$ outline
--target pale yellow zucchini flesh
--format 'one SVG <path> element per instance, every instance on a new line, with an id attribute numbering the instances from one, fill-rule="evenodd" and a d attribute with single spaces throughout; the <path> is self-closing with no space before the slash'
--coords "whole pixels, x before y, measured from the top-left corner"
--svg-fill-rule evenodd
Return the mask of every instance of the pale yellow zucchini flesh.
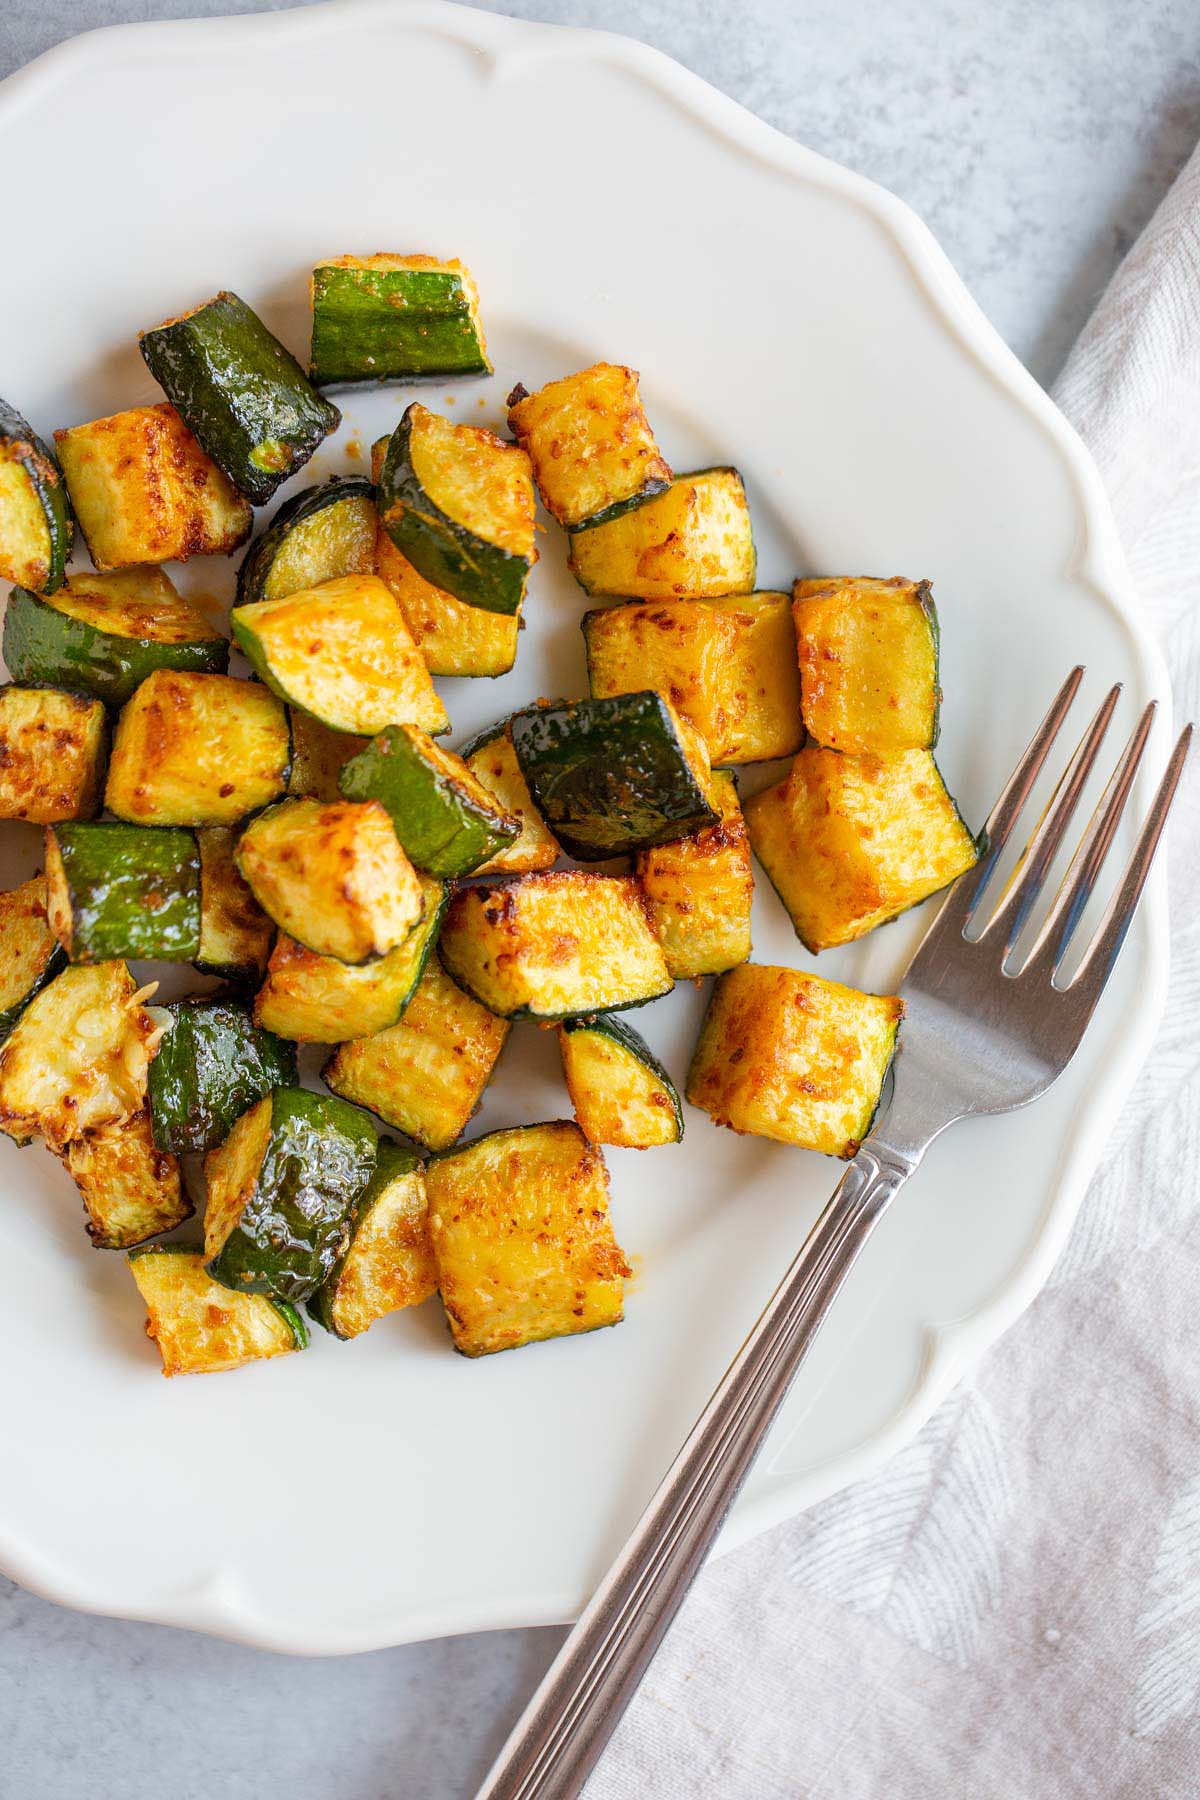
<path id="1" fill-rule="evenodd" d="M 650 923 L 663 948 L 669 972 L 676 981 L 720 973 L 747 960 L 751 952 L 751 918 L 754 882 L 749 840 L 733 777 L 719 772 L 710 777 L 709 796 L 721 815 L 718 823 L 691 835 L 637 854 L 634 867 L 644 893 Z"/>
<path id="2" fill-rule="evenodd" d="M 305 1338 L 297 1316 L 265 1295 L 236 1292 L 214 1281 L 205 1271 L 203 1253 L 166 1247 L 132 1255 L 128 1264 L 148 1312 L 146 1332 L 161 1353 L 164 1376 L 222 1372 L 304 1348 Z"/>
<path id="3" fill-rule="evenodd" d="M 554 381 L 532 394 L 518 389 L 510 399 L 508 422 L 514 436 L 529 456 L 535 480 L 547 511 L 561 524 L 570 528 L 609 509 L 663 488 L 673 473 L 659 451 L 640 398 L 638 372 L 628 367 L 602 363 Z"/>
<path id="4" fill-rule="evenodd" d="M 756 561 L 748 504 L 740 475 L 734 469 L 718 468 L 677 477 L 666 490 L 612 519 L 571 532 L 570 568 L 588 594 L 649 600 L 714 597 L 747 593 L 753 590 Z"/>
<path id="5" fill-rule="evenodd" d="M 805 728 L 814 742 L 850 754 L 891 756 L 915 749 L 931 749 L 937 739 L 939 708 L 937 623 L 928 582 L 839 577 L 796 581 L 794 592 L 794 612 Z"/>
<path id="6" fill-rule="evenodd" d="M 502 730 L 467 753 L 464 760 L 482 785 L 507 813 L 519 819 L 521 826 L 520 837 L 475 871 L 479 875 L 532 873 L 550 869 L 559 857 L 559 847 L 534 804 L 507 730 Z"/>

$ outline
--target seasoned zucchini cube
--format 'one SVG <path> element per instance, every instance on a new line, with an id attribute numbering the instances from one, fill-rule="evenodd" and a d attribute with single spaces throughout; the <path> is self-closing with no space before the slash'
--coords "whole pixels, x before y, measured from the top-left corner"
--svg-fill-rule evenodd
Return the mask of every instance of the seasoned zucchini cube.
<path id="1" fill-rule="evenodd" d="M 592 696 L 606 697 L 653 688 L 661 692 L 703 737 L 714 766 L 751 763 L 795 754 L 803 742 L 799 676 L 788 596 L 765 592 L 724 600 L 641 603 L 591 610 L 583 621 Z"/>
<path id="2" fill-rule="evenodd" d="M 689 836 L 642 852 L 635 858 L 634 871 L 642 886 L 651 925 L 662 946 L 669 971 L 676 981 L 720 973 L 747 960 L 751 952 L 751 914 L 754 885 L 749 839 L 732 776 L 717 774 L 713 776 L 709 794 L 721 813 L 717 823 Z"/>
<path id="3" fill-rule="evenodd" d="M 459 888 L 450 902 L 440 944 L 442 961 L 452 976 L 490 1010 L 503 1017 L 527 1016 L 549 1020 L 641 1004 L 669 991 L 673 985 L 661 947 L 648 922 L 643 893 L 636 879 L 577 871 L 564 871 L 507 878 L 493 885 Z"/>
<path id="4" fill-rule="evenodd" d="M 40 874 L 10 890 L 0 891 L 0 1044 L 8 1035 L 33 997 L 65 966 L 66 957 L 48 921 L 48 898 L 45 877 Z"/>
<path id="5" fill-rule="evenodd" d="M 947 791 L 931 753 L 913 750 L 892 758 L 854 757 L 812 746 L 799 754 L 785 780 L 747 800 L 745 815 L 752 848 L 779 895 L 803 944 L 813 952 L 855 940 L 952 882 L 977 862 L 979 850 Z"/>
<path id="6" fill-rule="evenodd" d="M 15 409 L 0 399 L 0 577 L 36 593 L 50 593 L 60 585 L 72 545 L 74 525 L 63 479 L 50 449 Z"/>
<path id="7" fill-rule="evenodd" d="M 712 597 L 747 593 L 753 589 L 756 561 L 749 511 L 741 476 L 733 468 L 715 468 L 677 477 L 664 491 L 606 521 L 577 528 L 570 535 L 570 568 L 588 594 L 652 600 Z"/>
<path id="8" fill-rule="evenodd" d="M 375 254 L 367 257 L 341 256 L 316 265 L 311 278 L 312 323 L 311 378 L 321 388 L 446 377 L 490 374 L 476 287 L 468 269 L 457 259 L 442 261 L 425 255 Z"/>
<path id="9" fill-rule="evenodd" d="M 426 1172 L 431 1237 L 442 1298 L 456 1349 L 468 1356 L 478 1356 L 617 1323 L 623 1317 L 623 1282 L 632 1272 L 614 1235 L 609 1210 L 607 1173 L 601 1152 L 587 1142 L 576 1123 L 564 1121 L 496 1132 L 430 1162 Z"/>
<path id="10" fill-rule="evenodd" d="M 140 686 L 122 710 L 115 733 L 105 797 L 110 812 L 133 823 L 195 826 L 232 824 L 285 792 L 290 762 L 290 736 L 286 711 L 278 699 L 260 684 L 223 675 L 156 670 Z"/>
<path id="11" fill-rule="evenodd" d="M 335 730 L 371 736 L 391 724 L 412 723 L 431 733 L 448 730 L 449 720 L 399 606 L 384 583 L 374 575 L 353 575 L 335 579 L 286 597 L 234 608 L 231 618 L 235 639 L 264 683 L 283 699 Z"/>
<path id="12" fill-rule="evenodd" d="M 157 1147 L 152 1136 L 149 1111 L 145 1109 L 127 1119 L 95 1128 L 69 1142 L 63 1154 L 64 1163 L 75 1182 L 86 1208 L 88 1234 L 95 1248 L 127 1250 L 177 1226 L 192 1216 L 194 1209 L 182 1184 L 177 1158 Z"/>
<path id="13" fill-rule="evenodd" d="M 535 872 L 551 868 L 558 858 L 559 846 L 535 806 L 516 756 L 506 720 L 477 735 L 461 752 L 464 761 L 481 784 L 499 804 L 501 809 L 518 820 L 521 835 L 474 871 L 479 874 L 508 874 Z"/>
<path id="14" fill-rule="evenodd" d="M 508 728 L 517 759 L 535 803 L 566 852 L 581 862 L 602 860 L 676 838 L 716 822 L 717 814 L 708 796 L 711 773 L 705 742 L 660 693 L 649 690 L 607 698 L 534 705 L 513 715 Z"/>
<path id="15" fill-rule="evenodd" d="M 346 1339 L 362 1334 L 376 1320 L 398 1310 L 421 1303 L 437 1290 L 436 1270 L 429 1233 L 424 1172 L 419 1156 L 385 1139 L 379 1143 L 375 1172 L 359 1203 L 346 1251 L 307 1305 L 310 1316 L 339 1338 Z"/>
<path id="16" fill-rule="evenodd" d="M 547 511 L 563 526 L 573 527 L 607 517 L 663 490 L 672 478 L 672 470 L 660 454 L 640 399 L 638 371 L 618 365 L 601 363 L 550 383 L 531 395 L 520 385 L 509 395 L 508 424 L 515 438 L 530 457 L 535 480 Z"/>
<path id="17" fill-rule="evenodd" d="M 804 724 L 815 743 L 851 754 L 895 755 L 911 750 L 932 749 L 937 740 L 940 696 L 938 677 L 938 622 L 929 582 L 836 577 L 798 580 L 794 588 L 794 616 L 800 668 Z"/>
<path id="18" fill-rule="evenodd" d="M 462 989 L 444 972 L 435 956 L 397 1024 L 374 1035 L 341 1044 L 322 1072 L 326 1085 L 347 1101 L 363 1106 L 428 1149 L 440 1152 L 456 1141 L 479 1106 L 510 1029 L 509 1021 L 498 1017 Z"/>
<path id="19" fill-rule="evenodd" d="M 43 824 L 92 816 L 99 809 L 107 735 L 105 710 L 101 703 L 72 693 L 10 684 L 0 687 L 0 819 L 16 819 Z"/>
<path id="20" fill-rule="evenodd" d="M 253 510 L 199 445 L 172 405 L 162 404 L 134 409 L 55 433 L 58 456 L 75 513 L 96 570 L 121 569 L 131 565 L 186 559 L 198 554 L 227 554 L 249 537 Z"/>
<path id="21" fill-rule="evenodd" d="M 412 725 L 396 725 L 379 735 L 341 771 L 340 789 L 350 800 L 373 801 L 385 807 L 401 846 L 418 868 L 446 878 L 470 873 L 520 836 L 520 822 L 500 808 L 461 757 L 443 749 Z"/>
<path id="22" fill-rule="evenodd" d="M 307 1347 L 307 1335 L 301 1318 L 290 1304 L 265 1295 L 233 1292 L 206 1274 L 203 1253 L 171 1246 L 152 1246 L 129 1256 L 129 1267 L 148 1311 L 146 1333 L 158 1346 L 165 1376 L 224 1371 Z"/>
<path id="23" fill-rule="evenodd" d="M 679 1141 L 683 1134 L 683 1116 L 678 1092 L 668 1073 L 639 1034 L 618 1015 L 600 1015 L 569 1021 L 558 1028 L 565 1080 L 578 1124 L 590 1142 L 642 1150 Z"/>
<path id="24" fill-rule="evenodd" d="M 229 827 L 212 827 L 196 831 L 200 860 L 201 919 L 199 952 L 194 964 L 201 972 L 235 981 L 256 981 L 264 975 L 276 928 L 260 907 L 237 869 L 234 856 L 235 832 Z"/>
<path id="25" fill-rule="evenodd" d="M 282 504 L 257 538 L 249 545 L 238 570 L 237 605 L 287 597 L 345 575 L 374 572 L 377 520 L 372 483 L 361 477 L 332 477 L 323 484 L 305 489 Z"/>
<path id="26" fill-rule="evenodd" d="M 420 881 L 400 846 L 385 808 L 378 801 L 325 803 L 314 799 L 287 799 L 259 814 L 243 831 L 235 851 L 238 868 L 263 910 L 288 934 L 318 954 L 356 965 L 375 959 L 403 944 L 424 915 L 424 898 Z"/>
<path id="27" fill-rule="evenodd" d="M 289 710 L 292 739 L 292 762 L 288 791 L 291 796 L 315 798 L 327 802 L 337 802 L 341 797 L 339 777 L 346 763 L 365 749 L 370 739 L 353 734 L 333 730 L 299 709 L 293 708 Z"/>
<path id="28" fill-rule="evenodd" d="M 154 1142 L 162 1150 L 177 1154 L 204 1152 L 220 1145 L 246 1110 L 275 1088 L 297 1085 L 295 1046 L 254 1024 L 247 1002 L 220 994 L 174 1002 L 162 1009 L 170 1019 L 149 1071 L 149 1100 Z"/>
<path id="29" fill-rule="evenodd" d="M 145 827 L 106 821 L 47 826 L 44 836 L 49 920 L 71 963 L 94 963 L 124 957 L 169 961 L 192 961 L 199 952 L 201 917 L 200 859 L 195 835 L 188 830 Z"/>
<path id="30" fill-rule="evenodd" d="M 895 1046 L 904 1003 L 897 997 L 867 994 L 797 970 L 748 963 L 721 976 L 716 982 L 689 1073 L 686 1097 L 721 1126 L 845 1158 L 852 1157 L 869 1130 Z"/>

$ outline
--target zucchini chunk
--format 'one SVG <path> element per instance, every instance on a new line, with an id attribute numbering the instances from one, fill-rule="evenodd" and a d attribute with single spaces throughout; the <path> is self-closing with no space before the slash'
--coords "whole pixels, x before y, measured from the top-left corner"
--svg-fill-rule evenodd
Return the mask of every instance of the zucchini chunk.
<path id="1" fill-rule="evenodd" d="M 472 607 L 504 614 L 518 614 L 530 570 L 537 559 L 534 537 L 534 487 L 526 452 L 479 427 L 459 426 L 413 402 L 391 435 L 379 480 L 377 501 L 381 523 L 400 552 L 425 579 Z"/>
<path id="2" fill-rule="evenodd" d="M 125 1120 L 141 1110 L 146 1100 L 148 1068 L 163 1031 L 142 1003 L 154 989 L 139 988 L 123 961 L 66 967 L 30 1001 L 0 1050 L 0 1130 L 24 1143 L 37 1134 L 55 1151 L 85 1132 Z"/>
<path id="3" fill-rule="evenodd" d="M 574 1121 L 555 1122 L 495 1132 L 431 1161 L 426 1172 L 431 1237 L 442 1299 L 456 1350 L 473 1357 L 618 1323 L 623 1316 L 623 1281 L 633 1273 L 614 1235 L 609 1209 L 607 1172 L 600 1149 L 588 1143 Z"/>
<path id="4" fill-rule="evenodd" d="M 639 1150 L 680 1141 L 684 1132 L 681 1100 L 672 1079 L 641 1036 L 617 1015 L 601 1014 L 570 1021 L 559 1027 L 559 1041 L 567 1087 L 580 1129 L 591 1142 Z"/>
<path id="5" fill-rule="evenodd" d="M 423 1167 L 419 1156 L 391 1141 L 380 1140 L 374 1174 L 358 1205 L 346 1251 L 308 1303 L 309 1315 L 339 1339 L 357 1337 L 379 1318 L 423 1301 L 436 1291 L 437 1282 L 429 1231 Z"/>
<path id="6" fill-rule="evenodd" d="M 377 254 L 366 257 L 342 256 L 317 264 L 311 278 L 312 324 L 310 375 L 318 387 L 354 386 L 432 378 L 490 374 L 476 288 L 472 275 L 458 259 L 443 261 L 424 255 Z"/>
<path id="7" fill-rule="evenodd" d="M 431 1151 L 445 1150 L 458 1139 L 479 1106 L 511 1027 L 455 984 L 433 957 L 399 1022 L 380 1033 L 341 1044 L 321 1073 L 327 1085 L 342 1098 L 366 1108 Z"/>
<path id="8" fill-rule="evenodd" d="M 203 1253 L 163 1244 L 132 1253 L 127 1261 L 148 1312 L 146 1332 L 160 1350 L 164 1376 L 224 1371 L 307 1347 L 307 1335 L 302 1319 L 290 1304 L 271 1297 L 248 1293 L 235 1293 L 207 1276 Z"/>
<path id="9" fill-rule="evenodd" d="M 58 456 L 74 510 L 94 567 L 101 571 L 187 559 L 196 554 L 228 554 L 246 541 L 252 528 L 252 508 L 209 457 L 170 404 L 133 409 L 55 433 Z"/>
<path id="10" fill-rule="evenodd" d="M 520 627 L 520 613 L 491 612 L 463 602 L 425 579 L 399 551 L 381 522 L 376 531 L 375 570 L 394 596 L 432 676 L 489 677 L 505 674 L 515 663 Z M 372 475 L 378 484 L 390 439 L 383 436 L 372 447 Z"/>
<path id="11" fill-rule="evenodd" d="M 536 805 L 564 849 L 578 861 L 602 860 L 679 837 L 717 822 L 717 814 L 707 795 L 711 776 L 707 751 L 702 739 L 661 694 L 646 690 L 610 698 L 534 705 L 514 714 L 508 726 L 516 757 Z"/>
<path id="12" fill-rule="evenodd" d="M 904 1003 L 897 997 L 868 994 L 797 970 L 748 963 L 721 976 L 715 985 L 688 1076 L 687 1099 L 719 1123 L 735 1130 L 845 1158 L 852 1157 L 869 1130 L 895 1046 Z"/>
<path id="13" fill-rule="evenodd" d="M 175 1001 L 164 1008 L 169 1020 L 150 1069 L 148 1090 L 154 1143 L 163 1151 L 180 1154 L 208 1151 L 220 1145 L 243 1113 L 275 1088 L 297 1085 L 295 1047 L 253 1023 L 249 1003 L 223 994 Z"/>
<path id="14" fill-rule="evenodd" d="M 719 973 L 746 961 L 751 954 L 751 914 L 754 885 L 749 839 L 732 776 L 715 773 L 709 792 L 721 815 L 717 823 L 687 837 L 638 853 L 633 870 L 642 887 L 651 925 L 662 946 L 670 974 L 677 981 Z"/>
<path id="15" fill-rule="evenodd" d="M 810 747 L 799 754 L 785 780 L 747 800 L 745 814 L 751 845 L 790 916 L 800 940 L 814 953 L 858 938 L 954 881 L 978 860 L 979 849 L 947 791 L 931 752 L 913 750 L 889 759 L 846 756 L 830 749 Z"/>
<path id="16" fill-rule="evenodd" d="M 333 477 L 322 485 L 305 489 L 283 503 L 260 535 L 249 546 L 238 570 L 236 604 L 241 605 L 282 598 L 347 574 L 374 573 L 377 521 L 372 483 L 361 477 Z"/>
<path id="17" fill-rule="evenodd" d="M 796 754 L 804 740 L 795 638 L 788 595 L 764 592 L 729 599 L 632 604 L 591 610 L 583 619 L 590 688 L 594 697 L 606 697 L 653 688 L 661 692 L 703 737 L 714 765 L 747 764 Z"/>
<path id="18" fill-rule="evenodd" d="M 324 803 L 311 798 L 287 799 L 261 812 L 241 834 L 235 853 L 238 868 L 262 908 L 282 930 L 312 951 L 355 965 L 371 961 L 402 945 L 422 919 L 425 901 L 419 879 L 400 846 L 385 808 L 377 801 Z"/>
<path id="19" fill-rule="evenodd" d="M 451 899 L 440 943 L 441 958 L 451 975 L 484 1005 L 501 1017 L 531 1017 L 551 1020 L 642 1004 L 669 991 L 672 985 L 663 951 L 648 922 L 642 890 L 636 880 L 576 870 L 506 878 L 493 886 L 461 887 Z"/>
<path id="20" fill-rule="evenodd" d="M 72 547 L 74 523 L 63 478 L 51 450 L 15 409 L 0 399 L 0 577 L 36 593 L 50 593 L 60 585 Z"/>
<path id="21" fill-rule="evenodd" d="M 203 448 L 239 491 L 257 506 L 265 504 L 280 485 L 304 465 L 341 420 L 339 409 L 315 391 L 295 358 L 238 296 L 225 290 L 193 310 L 139 334 L 140 350 L 149 369 Z"/>
<path id="22" fill-rule="evenodd" d="M 448 717 L 405 621 L 404 614 L 384 583 L 372 574 L 340 577 L 287 597 L 234 608 L 231 618 L 235 639 L 264 683 L 292 706 L 305 711 L 334 730 L 370 736 L 394 723 L 412 723 L 435 734 L 449 729 Z"/>
<path id="23" fill-rule="evenodd" d="M 142 683 L 121 711 L 114 738 L 105 797 L 108 810 L 132 823 L 203 826 L 232 824 L 280 796 L 286 790 L 291 754 L 287 713 L 277 698 L 258 683 L 222 675 L 156 670 Z"/>
<path id="24" fill-rule="evenodd" d="M 201 906 L 200 859 L 195 834 L 182 828 L 165 829 L 105 821 L 47 826 L 44 838 L 49 921 L 71 963 L 96 963 L 124 957 L 191 962 L 200 952 Z"/>
<path id="25" fill-rule="evenodd" d="M 799 580 L 794 584 L 794 616 L 799 658 L 804 725 L 815 743 L 851 754 L 897 755 L 909 750 L 932 749 L 937 742 L 940 706 L 938 621 L 929 581 L 837 577 Z"/>
<path id="26" fill-rule="evenodd" d="M 519 445 L 528 453 L 537 487 L 547 511 L 565 528 L 609 519 L 668 487 L 673 471 L 660 454 L 640 399 L 638 371 L 623 366 L 601 363 L 552 382 L 531 395 L 520 385 L 509 395 L 508 424 Z"/>
<path id="27" fill-rule="evenodd" d="M 78 573 L 48 598 L 18 587 L 10 593 L 4 620 L 3 655 L 10 672 L 17 681 L 71 688 L 119 709 L 148 675 L 158 668 L 223 673 L 228 665 L 229 645 L 198 609 L 182 598 L 162 569 L 146 568 L 104 574 Z"/>
<path id="28" fill-rule="evenodd" d="M 66 965 L 66 957 L 48 921 L 48 900 L 45 876 L 38 874 L 13 889 L 0 892 L 0 1044 L 5 1040 L 34 996 Z"/>
<path id="29" fill-rule="evenodd" d="M 273 923 L 261 909 L 237 868 L 234 855 L 235 833 L 230 827 L 212 827 L 196 830 L 200 859 L 201 916 L 200 947 L 194 964 L 199 971 L 231 981 L 259 981 L 264 974 L 275 933 Z"/>
<path id="30" fill-rule="evenodd" d="M 342 769 L 340 791 L 350 800 L 372 800 L 386 809 L 403 850 L 418 868 L 439 876 L 454 877 L 470 873 L 518 838 L 521 828 L 520 821 L 500 808 L 461 757 L 452 754 L 411 725 L 398 725 L 381 733 Z"/>
<path id="31" fill-rule="evenodd" d="M 559 846 L 535 807 L 508 731 L 508 721 L 501 721 L 474 738 L 461 752 L 462 758 L 480 783 L 499 804 L 502 810 L 518 819 L 520 835 L 475 871 L 479 874 L 512 874 L 542 871 L 551 868 L 559 856 Z"/>
<path id="32" fill-rule="evenodd" d="M 588 594 L 661 601 L 684 597 L 699 598 L 749 593 L 754 587 L 756 561 L 749 511 L 741 476 L 735 468 L 722 467 L 679 476 L 664 491 L 606 521 L 579 527 L 570 533 L 570 568 Z"/>
<path id="33" fill-rule="evenodd" d="M 376 1165 L 376 1129 L 362 1113 L 342 1101 L 296 1087 L 277 1088 L 243 1114 L 221 1146 L 207 1153 L 204 1164 L 208 1193 L 205 1227 L 206 1269 L 215 1280 L 238 1291 L 269 1293 L 297 1304 L 309 1298 L 329 1274 L 347 1246 L 355 1209 Z"/>
<path id="34" fill-rule="evenodd" d="M 363 750 L 371 740 L 354 734 L 335 731 L 299 709 L 289 709 L 292 738 L 293 757 L 288 789 L 289 796 L 309 797 L 328 802 L 337 802 L 341 797 L 339 778 L 344 765 Z"/>
<path id="35" fill-rule="evenodd" d="M 158 1147 L 152 1137 L 149 1112 L 144 1109 L 126 1120 L 97 1127 L 67 1144 L 62 1160 L 80 1192 L 87 1214 L 87 1230 L 94 1248 L 125 1251 L 181 1224 L 193 1215 L 194 1208 L 182 1184 L 177 1158 Z"/>
<path id="36" fill-rule="evenodd" d="M 447 886 L 435 877 L 420 876 L 426 908 L 421 922 L 401 946 L 378 960 L 357 966 L 319 955 L 281 933 L 271 956 L 264 983 L 254 1001 L 255 1022 L 283 1037 L 301 1042 L 336 1043 L 375 1034 L 396 1023 L 414 994 L 439 933 L 448 895 Z"/>
<path id="37" fill-rule="evenodd" d="M 54 689 L 11 684 L 0 687 L 0 818 L 24 820 L 40 824 L 90 817 L 99 810 L 108 733 L 105 710 L 101 702 Z"/>

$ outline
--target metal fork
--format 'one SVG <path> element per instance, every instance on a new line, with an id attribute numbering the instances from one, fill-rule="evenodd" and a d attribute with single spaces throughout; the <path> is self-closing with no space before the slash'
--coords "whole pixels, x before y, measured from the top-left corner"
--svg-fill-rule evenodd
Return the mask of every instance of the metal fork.
<path id="1" fill-rule="evenodd" d="M 1192 726 L 1178 741 L 1121 880 L 1070 980 L 1063 970 L 1124 811 L 1153 721 L 1153 703 L 1144 711 L 1092 815 L 1029 950 L 1021 949 L 1031 917 L 1100 752 L 1120 691 L 1113 687 L 1082 737 L 982 930 L 975 930 L 980 903 L 1075 698 L 1084 670 L 1074 669 L 986 821 L 985 854 L 948 892 L 899 989 L 907 1005 L 890 1102 L 855 1156 L 779 1287 L 711 1399 L 637 1526 L 567 1639 L 480 1788 L 478 1800 L 566 1800 L 577 1795 L 634 1693 L 705 1557 L 813 1339 L 868 1237 L 933 1140 L 959 1118 L 1014 1110 L 1040 1097 L 1068 1065 L 1101 996 L 1138 904 L 1186 759 Z"/>

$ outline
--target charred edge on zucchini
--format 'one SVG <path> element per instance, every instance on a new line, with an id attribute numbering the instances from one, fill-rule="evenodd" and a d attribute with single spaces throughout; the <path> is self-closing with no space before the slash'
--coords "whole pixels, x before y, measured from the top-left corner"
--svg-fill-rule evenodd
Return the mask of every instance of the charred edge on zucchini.
<path id="1" fill-rule="evenodd" d="M 439 876 L 452 877 L 469 874 L 517 839 L 521 829 L 520 821 L 500 808 L 463 759 L 443 749 L 413 726 L 397 725 L 380 734 L 360 754 L 346 764 L 339 779 L 342 793 L 352 801 L 374 800 L 386 809 L 403 850 L 417 867 Z"/>
<path id="2" fill-rule="evenodd" d="M 509 397 L 508 423 L 516 439 L 528 455 L 545 509 L 565 527 L 603 523 L 667 488 L 673 473 L 659 452 L 640 398 L 638 372 L 627 367 L 603 363 L 551 382 L 532 395 L 519 385 Z"/>
<path id="3" fill-rule="evenodd" d="M 419 1157 L 394 1142 L 380 1140 L 374 1174 L 360 1201 L 346 1250 L 308 1304 L 310 1316 L 338 1338 L 348 1339 L 361 1334 L 376 1320 L 402 1308 L 419 1304 L 436 1291 L 436 1271 L 430 1242 L 423 1166 Z"/>
<path id="4" fill-rule="evenodd" d="M 145 1109 L 128 1119 L 93 1129 L 69 1143 L 62 1158 L 81 1195 L 87 1214 L 87 1232 L 95 1248 L 126 1251 L 184 1223 L 195 1211 L 182 1183 L 177 1158 L 158 1147 L 152 1137 L 149 1114 Z"/>
<path id="5" fill-rule="evenodd" d="M 223 1142 L 241 1114 L 275 1088 L 296 1085 L 297 1072 L 295 1047 L 253 1023 L 249 1003 L 222 994 L 173 1002 L 163 1009 L 170 1019 L 149 1072 L 149 1096 L 154 1142 L 160 1149 L 177 1155 L 211 1150 Z"/>
<path id="6" fill-rule="evenodd" d="M 240 606 L 289 596 L 343 575 L 374 572 L 377 521 L 372 483 L 361 477 L 333 477 L 323 485 L 306 489 L 285 501 L 247 551 L 238 570 L 236 604 Z"/>
<path id="7" fill-rule="evenodd" d="M 127 1262 L 147 1309 L 146 1332 L 161 1354 L 164 1377 L 224 1371 L 307 1347 L 308 1337 L 302 1318 L 290 1303 L 265 1295 L 233 1292 L 212 1279 L 204 1269 L 204 1252 L 165 1244 L 132 1252 Z"/>
<path id="8" fill-rule="evenodd" d="M 49 917 L 56 936 L 72 963 L 96 963 L 123 957 L 187 962 L 199 955 L 201 922 L 200 857 L 194 833 L 184 829 L 147 827 L 106 821 L 47 826 L 44 841 Z"/>
<path id="9" fill-rule="evenodd" d="M 814 742 L 851 754 L 895 755 L 913 749 L 932 749 L 937 742 L 940 706 L 938 621 L 929 581 L 835 577 L 797 581 L 794 588 L 794 614 L 798 646 L 804 723 Z"/>
<path id="10" fill-rule="evenodd" d="M 310 377 L 321 388 L 491 374 L 480 318 L 478 294 L 470 272 L 456 259 L 443 262 L 430 257 L 377 254 L 362 258 L 346 255 L 316 265 L 311 278 L 312 330 Z"/>
<path id="11" fill-rule="evenodd" d="M 90 817 L 100 809 L 108 735 L 105 709 L 99 701 L 54 689 L 11 684 L 0 687 L 0 819 L 17 819 L 39 824 Z"/>
<path id="12" fill-rule="evenodd" d="M 110 812 L 135 824 L 202 826 L 232 824 L 279 797 L 285 791 L 292 757 L 287 713 L 277 698 L 260 684 L 227 676 L 156 670 L 140 686 L 122 710 L 116 727 L 105 796 Z"/>
<path id="13" fill-rule="evenodd" d="M 564 1023 L 559 1029 L 564 1076 L 578 1124 L 591 1142 L 639 1150 L 680 1141 L 684 1126 L 680 1097 L 671 1077 L 640 1034 L 616 1015 L 599 1014 Z"/>
<path id="14" fill-rule="evenodd" d="M 0 399 L 0 577 L 37 593 L 51 593 L 60 585 L 72 547 L 74 522 L 63 478 L 51 450 L 14 408 Z"/>

